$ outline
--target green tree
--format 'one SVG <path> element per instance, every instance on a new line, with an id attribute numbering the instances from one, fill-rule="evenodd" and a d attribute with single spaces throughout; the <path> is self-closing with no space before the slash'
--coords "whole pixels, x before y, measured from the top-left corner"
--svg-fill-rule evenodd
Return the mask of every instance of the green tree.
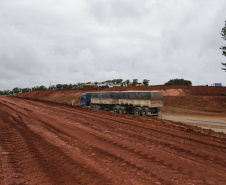
<path id="1" fill-rule="evenodd" d="M 56 86 L 54 85 L 52 85 L 48 87 L 50 88 L 48 89 L 52 90 L 56 89 Z"/>
<path id="2" fill-rule="evenodd" d="M 148 86 L 149 85 L 149 81 L 151 80 L 144 79 L 143 82 L 144 86 Z"/>
<path id="3" fill-rule="evenodd" d="M 12 90 L 14 94 L 17 94 L 21 92 L 21 89 L 17 87 Z"/>
<path id="4" fill-rule="evenodd" d="M 116 79 L 116 83 L 119 84 L 121 84 L 123 81 L 123 79 Z"/>
<path id="5" fill-rule="evenodd" d="M 36 87 L 32 87 L 31 90 L 34 91 L 38 89 L 37 86 Z"/>
<path id="6" fill-rule="evenodd" d="M 127 86 L 130 82 L 131 82 L 128 78 L 125 82 Z"/>
<path id="7" fill-rule="evenodd" d="M 226 42 L 226 22 L 225 20 L 225 26 L 222 28 L 221 33 L 222 37 Z M 223 46 L 219 49 L 222 49 L 222 55 L 226 56 L 226 45 L 224 46 Z M 223 64 L 224 68 L 221 69 L 224 70 L 226 73 L 226 63 L 222 63 L 222 66 Z"/>
<path id="8" fill-rule="evenodd" d="M 57 84 L 56 87 L 58 89 L 63 89 L 63 85 L 61 84 Z"/>
<path id="9" fill-rule="evenodd" d="M 79 88 L 83 88 L 84 87 L 82 83 L 78 82 L 77 84 L 73 84 L 72 87 L 72 89 Z"/>
<path id="10" fill-rule="evenodd" d="M 170 80 L 163 85 L 181 85 L 188 86 L 192 86 L 192 82 L 188 80 L 180 79 L 172 79 Z"/>
<path id="11" fill-rule="evenodd" d="M 36 86 L 31 88 L 32 91 L 39 90 L 43 90 L 48 89 L 43 85 L 39 86 Z"/>
<path id="12" fill-rule="evenodd" d="M 68 84 L 62 84 L 62 88 L 64 89 L 68 89 Z"/>
<path id="13" fill-rule="evenodd" d="M 22 92 L 28 92 L 32 90 L 29 88 L 24 88 L 23 87 Z"/>
<path id="14" fill-rule="evenodd" d="M 39 90 L 43 90 L 48 89 L 43 85 L 42 85 L 38 87 Z"/>
<path id="15" fill-rule="evenodd" d="M 3 93 L 3 95 L 12 95 L 13 93 L 13 91 L 8 90 L 4 90 Z"/>

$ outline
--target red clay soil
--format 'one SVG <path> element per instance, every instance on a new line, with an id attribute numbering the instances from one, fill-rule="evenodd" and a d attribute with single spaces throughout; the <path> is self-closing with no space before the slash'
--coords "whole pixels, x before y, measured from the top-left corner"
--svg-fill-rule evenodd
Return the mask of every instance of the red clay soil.
<path id="1" fill-rule="evenodd" d="M 224 134 L 217 133 L 199 128 L 152 118 L 129 115 L 122 115 L 109 112 L 85 109 L 56 103 L 28 100 L 12 97 L 0 97 L 0 184 L 6 185 L 11 184 L 96 184 L 167 184 L 225 184 L 226 180 L 226 138 Z"/>
<path id="2" fill-rule="evenodd" d="M 216 117 L 217 116 L 222 117 L 226 117 L 226 97 L 220 96 L 165 96 L 164 99 L 164 107 L 161 109 L 163 113 L 180 114 L 184 115 L 187 114 L 195 115 L 212 116 Z"/>
<path id="3" fill-rule="evenodd" d="M 192 87 L 184 86 L 164 86 L 158 85 L 160 86 L 131 87 L 123 87 L 107 88 L 103 89 L 99 88 L 92 88 L 69 90 L 45 90 L 22 93 L 17 95 L 18 97 L 44 100 L 62 103 L 71 104 L 73 99 L 76 102 L 73 104 L 79 106 L 81 93 L 87 92 L 100 91 L 116 91 L 139 90 L 153 90 L 162 91 L 164 96 L 164 107 L 162 108 L 162 112 L 166 112 L 168 113 L 173 111 L 178 110 L 183 114 L 183 113 L 189 112 L 193 114 L 200 114 L 207 115 L 211 114 L 211 116 L 226 116 L 226 97 L 220 96 L 222 92 L 226 92 L 226 87 L 201 86 L 190 86 Z"/>

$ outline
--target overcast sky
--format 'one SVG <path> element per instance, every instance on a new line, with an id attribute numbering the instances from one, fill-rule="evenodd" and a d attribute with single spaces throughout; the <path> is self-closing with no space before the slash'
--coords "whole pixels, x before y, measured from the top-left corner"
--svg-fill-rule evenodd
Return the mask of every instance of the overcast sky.
<path id="1" fill-rule="evenodd" d="M 125 79 L 138 79 L 139 83 L 144 79 L 150 79 L 150 85 L 163 84 L 171 79 L 180 78 L 192 81 L 193 85 L 210 85 L 217 82 L 225 84 L 226 74 L 221 68 L 221 62 L 226 62 L 226 57 L 222 56 L 222 52 L 219 48 L 226 44 L 220 34 L 222 28 L 225 24 L 226 16 L 226 0 L 121 0 L 22 0 L 0 0 L 0 90 L 38 86 L 62 83 L 64 84 L 93 81 L 102 81 L 119 78 Z"/>

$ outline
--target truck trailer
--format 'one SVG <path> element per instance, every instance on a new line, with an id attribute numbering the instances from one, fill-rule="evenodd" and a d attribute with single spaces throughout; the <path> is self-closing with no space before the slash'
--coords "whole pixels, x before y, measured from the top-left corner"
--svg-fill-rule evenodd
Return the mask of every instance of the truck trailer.
<path id="1" fill-rule="evenodd" d="M 87 108 L 100 110 L 113 111 L 116 113 L 127 113 L 144 116 L 148 116 L 149 115 L 154 116 L 158 116 L 160 109 L 163 105 L 163 94 L 162 92 L 154 91 L 110 91 L 106 92 L 102 91 L 103 92 L 92 92 L 82 93 L 81 97 L 80 106 Z"/>

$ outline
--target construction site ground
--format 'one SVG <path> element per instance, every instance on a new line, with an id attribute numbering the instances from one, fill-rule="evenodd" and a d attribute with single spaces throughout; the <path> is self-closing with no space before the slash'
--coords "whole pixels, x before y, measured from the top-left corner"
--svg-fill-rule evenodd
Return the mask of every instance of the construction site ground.
<path id="1" fill-rule="evenodd" d="M 116 114 L 111 112 L 86 109 L 76 106 L 70 106 L 73 99 L 78 106 L 81 92 L 96 91 L 100 89 L 82 89 L 78 90 L 51 90 L 22 93 L 14 97 L 0 97 L 0 184 L 6 185 L 11 184 L 222 184 L 226 183 L 226 134 L 192 125 L 185 124 L 178 120 L 172 121 L 164 119 L 123 114 Z M 184 117 L 206 119 L 225 120 L 226 106 L 226 98 L 219 95 L 226 90 L 223 86 L 221 89 L 212 87 L 178 87 L 154 86 L 146 88 L 140 86 L 138 90 L 161 90 L 164 94 L 164 106 L 162 110 L 162 117 L 166 116 L 179 118 Z M 117 89 L 103 89 L 106 90 L 135 90 L 121 87 Z"/>

